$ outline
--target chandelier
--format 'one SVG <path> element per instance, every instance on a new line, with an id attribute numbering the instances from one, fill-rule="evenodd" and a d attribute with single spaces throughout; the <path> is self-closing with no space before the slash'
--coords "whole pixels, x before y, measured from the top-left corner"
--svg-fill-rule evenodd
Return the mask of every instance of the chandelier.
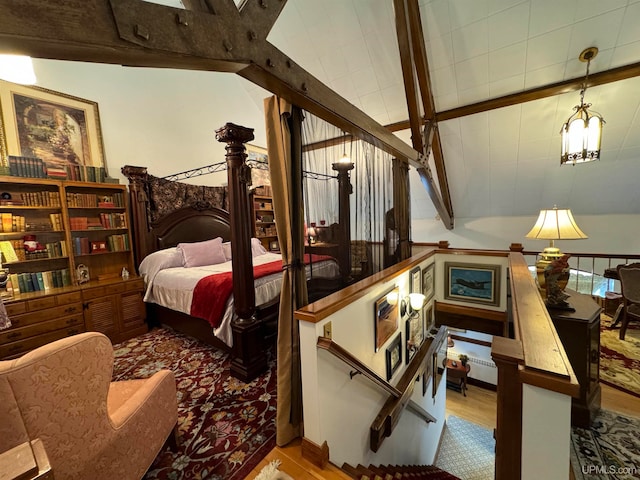
<path id="1" fill-rule="evenodd" d="M 586 91 L 590 62 L 597 54 L 599 50 L 595 47 L 590 47 L 581 52 L 579 60 L 587 63 L 586 74 L 580 93 L 580 104 L 574 107 L 575 111 L 563 125 L 560 133 L 562 137 L 561 165 L 591 162 L 600 158 L 600 152 L 602 128 L 605 122 L 600 114 L 588 110 L 592 105 L 584 102 L 584 95 Z"/>

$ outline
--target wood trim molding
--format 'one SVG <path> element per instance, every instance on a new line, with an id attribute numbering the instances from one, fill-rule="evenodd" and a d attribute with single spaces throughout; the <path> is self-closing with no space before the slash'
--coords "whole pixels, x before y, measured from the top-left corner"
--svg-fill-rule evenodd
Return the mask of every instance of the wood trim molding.
<path id="1" fill-rule="evenodd" d="M 301 443 L 301 454 L 303 458 L 320 468 L 324 469 L 329 461 L 329 448 L 327 443 L 325 440 L 322 445 L 318 445 L 305 437 L 303 437 Z"/>

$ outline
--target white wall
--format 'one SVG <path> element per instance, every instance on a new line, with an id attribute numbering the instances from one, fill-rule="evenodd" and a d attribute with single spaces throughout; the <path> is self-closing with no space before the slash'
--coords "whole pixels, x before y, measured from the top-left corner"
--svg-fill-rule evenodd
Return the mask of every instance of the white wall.
<path id="1" fill-rule="evenodd" d="M 215 139 L 215 130 L 230 122 L 254 129 L 255 140 L 248 143 L 266 147 L 264 116 L 244 86 L 250 83 L 233 73 L 206 72 L 164 69 L 125 67 L 114 65 L 34 59 L 34 67 L 38 80 L 38 86 L 97 102 L 99 108 L 108 174 L 126 183 L 119 169 L 124 165 L 146 166 L 154 176 L 163 176 L 224 161 L 224 145 Z M 190 181 L 197 184 L 216 185 L 226 183 L 226 171 L 200 177 Z"/>
<path id="2" fill-rule="evenodd" d="M 350 379 L 350 368 L 327 352 L 316 348 L 317 337 L 322 335 L 324 325 L 331 321 L 333 340 L 352 354 L 380 376 L 386 378 L 385 350 L 397 335 L 402 335 L 402 364 L 389 381 L 395 385 L 406 369 L 404 346 L 406 341 L 404 319 L 400 319 L 398 329 L 379 350 L 375 352 L 374 302 L 396 285 L 400 287 L 400 296 L 407 295 L 409 291 L 408 282 L 409 272 L 396 277 L 387 279 L 365 296 L 318 323 L 300 322 L 305 437 L 318 444 L 328 441 L 331 462 L 340 466 L 345 462 L 352 464 L 432 464 L 435 456 L 445 417 L 446 390 L 443 383 L 433 399 L 431 381 L 426 386 L 426 393 L 423 397 L 422 380 L 416 382 L 412 399 L 437 419 L 437 423 L 424 424 L 413 412 L 405 410 L 392 436 L 386 439 L 377 454 L 369 450 L 369 428 L 389 395 L 360 374 Z M 420 267 L 424 268 L 434 259 L 427 259 Z"/>
<path id="3" fill-rule="evenodd" d="M 527 217 L 495 217 L 473 218 L 456 218 L 454 230 L 446 230 L 440 220 L 418 218 L 412 213 L 412 240 L 416 242 L 436 242 L 440 240 L 447 240 L 452 248 L 478 248 L 507 250 L 511 243 L 522 243 L 526 250 L 541 251 L 548 245 L 548 241 L 528 239 L 524 237 L 530 230 L 537 219 L 538 211 Z M 599 253 L 632 254 L 640 252 L 640 215 L 579 215 L 574 212 L 574 216 L 581 229 L 588 235 L 588 239 L 556 241 L 556 246 L 563 251 L 573 253 Z"/>

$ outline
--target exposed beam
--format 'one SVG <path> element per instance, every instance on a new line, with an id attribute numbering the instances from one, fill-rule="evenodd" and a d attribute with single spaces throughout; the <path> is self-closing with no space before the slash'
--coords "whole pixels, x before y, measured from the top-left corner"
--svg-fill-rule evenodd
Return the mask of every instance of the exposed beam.
<path id="1" fill-rule="evenodd" d="M 421 132 L 422 120 L 419 105 L 418 91 L 414 67 L 415 62 L 413 52 L 406 0 L 394 0 L 395 23 L 402 71 L 411 132 L 411 137 L 413 148 L 418 151 L 423 151 L 422 137 Z"/>
<path id="2" fill-rule="evenodd" d="M 454 219 L 454 214 L 446 170 L 444 156 L 441 146 L 440 136 L 435 117 L 435 103 L 431 86 L 428 59 L 425 40 L 422 25 L 418 0 L 408 0 L 408 13 L 416 70 L 420 88 L 426 120 L 429 124 L 430 130 L 434 132 L 432 143 L 424 146 L 425 160 L 428 161 L 428 149 L 433 151 L 434 162 L 438 178 L 440 194 L 444 204 L 443 208 L 448 211 L 448 216 L 441 216 L 446 226 L 449 218 Z M 439 205 L 433 204 L 438 211 L 442 210 Z M 453 228 L 453 222 L 450 220 L 451 226 L 447 228 Z"/>
<path id="3" fill-rule="evenodd" d="M 572 79 L 492 99 L 436 113 L 436 121 L 443 121 L 514 105 L 580 90 L 584 83 L 584 77 Z M 592 87 L 619 81 L 640 76 L 640 62 L 596 73 L 590 74 L 588 79 L 587 86 Z"/>
<path id="4" fill-rule="evenodd" d="M 348 132 L 417 167 L 419 153 L 398 138 L 370 117 L 334 92 L 269 43 L 250 34 L 252 26 L 245 24 L 239 13 L 229 13 L 228 8 L 217 15 L 174 8 L 138 0 L 64 0 L 52 1 L 30 0 L 0 0 L 0 43 L 3 51 L 14 51 L 41 58 L 122 64 L 132 66 L 146 66 L 215 71 L 233 71 Z M 265 1 L 266 9 L 282 10 L 276 1 Z M 274 14 L 268 14 L 262 28 L 269 29 Z"/>

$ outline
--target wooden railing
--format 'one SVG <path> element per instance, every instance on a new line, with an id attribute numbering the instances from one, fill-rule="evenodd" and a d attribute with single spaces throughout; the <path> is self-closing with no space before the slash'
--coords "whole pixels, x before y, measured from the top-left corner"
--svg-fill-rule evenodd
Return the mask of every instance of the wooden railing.
<path id="1" fill-rule="evenodd" d="M 438 421 L 434 417 L 411 399 L 415 384 L 415 379 L 424 376 L 423 381 L 427 380 L 432 371 L 433 362 L 435 362 L 437 353 L 444 342 L 446 337 L 446 328 L 442 327 L 435 337 L 426 339 L 408 366 L 398 383 L 396 388 L 379 376 L 349 352 L 327 337 L 319 337 L 317 341 L 317 347 L 327 351 L 354 369 L 351 373 L 352 379 L 355 374 L 362 374 L 390 395 L 371 425 L 370 430 L 370 449 L 377 453 L 385 438 L 390 436 L 402 413 L 405 408 L 411 411 L 427 423 Z"/>
<path id="2" fill-rule="evenodd" d="M 509 255 L 510 284 L 512 313 L 515 338 L 493 337 L 492 357 L 498 368 L 496 446 L 495 480 L 516 480 L 521 478 L 522 452 L 523 384 L 527 384 L 574 397 L 579 394 L 579 385 L 563 346 L 558 336 L 523 255 L 515 252 Z"/>
<path id="3" fill-rule="evenodd" d="M 604 297 L 606 291 L 613 291 L 620 292 L 620 285 L 618 281 L 605 276 L 606 269 L 615 269 L 618 265 L 640 261 L 640 254 L 615 254 L 593 253 L 575 253 L 567 252 L 572 256 L 568 259 L 571 270 L 571 275 L 567 287 L 580 293 Z M 518 248 L 518 244 L 512 244 L 511 249 L 521 253 L 525 258 L 526 262 L 530 268 L 535 265 L 539 257 L 540 253 L 535 251 L 529 251 Z"/>

